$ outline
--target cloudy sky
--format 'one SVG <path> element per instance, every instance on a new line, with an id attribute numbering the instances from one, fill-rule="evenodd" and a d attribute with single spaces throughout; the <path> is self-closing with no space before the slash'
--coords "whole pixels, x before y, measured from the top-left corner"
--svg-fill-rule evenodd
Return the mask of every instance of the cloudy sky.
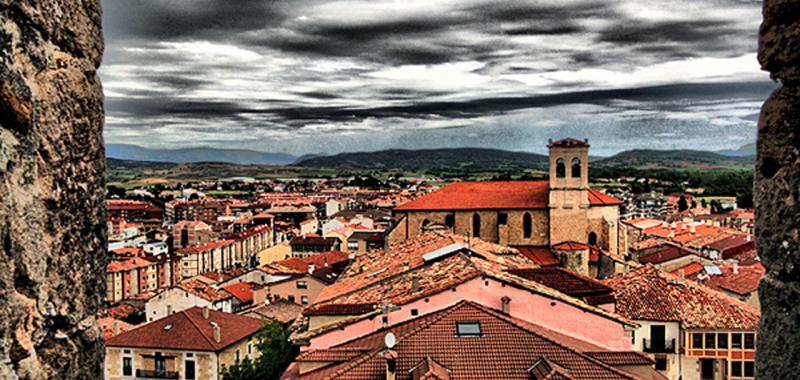
<path id="1" fill-rule="evenodd" d="M 370 0 L 366 1 L 276 0 L 103 0 L 106 52 L 101 73 L 107 97 L 106 141 L 162 148 L 197 146 L 233 147 L 294 154 L 409 148 L 469 146 L 543 152 L 547 139 L 568 136 L 591 139 L 594 154 L 604 155 L 631 148 L 692 148 L 713 150 L 739 147 L 755 140 L 758 107 L 774 86 L 754 59 L 761 4 L 758 0 L 577 0 L 523 1 L 475 0 Z"/>

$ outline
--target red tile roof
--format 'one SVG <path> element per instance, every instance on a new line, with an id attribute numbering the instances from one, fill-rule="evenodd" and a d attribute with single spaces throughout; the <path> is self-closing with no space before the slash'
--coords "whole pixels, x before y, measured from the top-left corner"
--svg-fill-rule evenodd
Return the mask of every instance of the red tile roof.
<path id="1" fill-rule="evenodd" d="M 714 289 L 721 290 L 743 296 L 747 296 L 753 292 L 757 291 L 761 279 L 765 274 L 765 269 L 760 263 L 749 266 L 738 265 L 737 273 L 734 273 L 733 265 L 727 263 L 720 266 L 721 275 L 712 275 L 706 278 L 702 282 L 703 284 Z"/>
<path id="2" fill-rule="evenodd" d="M 733 298 L 694 282 L 662 271 L 650 265 L 643 265 L 626 273 L 617 275 L 606 280 L 606 284 L 615 289 L 616 301 L 616 312 L 634 320 L 667 321 L 680 321 L 685 328 L 742 329 L 753 330 L 757 328 L 761 313 L 751 306 Z"/>
<path id="3" fill-rule="evenodd" d="M 262 320 L 208 309 L 209 318 L 204 318 L 202 307 L 193 307 L 140 326 L 111 338 L 106 342 L 106 346 L 117 347 L 129 347 L 184 350 L 217 352 L 235 343 L 252 336 L 262 327 Z M 215 342 L 212 322 L 220 327 L 220 342 Z"/>
<path id="4" fill-rule="evenodd" d="M 223 289 L 230 293 L 242 303 L 251 302 L 253 301 L 253 284 L 245 282 L 234 284 L 223 287 Z"/>
<path id="5" fill-rule="evenodd" d="M 181 289 L 189 293 L 211 302 L 221 301 L 232 297 L 232 294 L 224 290 L 218 290 L 194 278 L 182 282 L 177 285 L 177 288 Z"/>
<path id="6" fill-rule="evenodd" d="M 472 182 L 464 181 L 450 184 L 436 191 L 396 207 L 395 211 L 465 210 L 516 209 L 547 209 L 549 202 L 549 181 L 502 181 Z M 623 203 L 619 200 L 593 189 L 589 189 L 589 201 L 592 206 L 617 205 Z"/>
<path id="7" fill-rule="evenodd" d="M 576 242 L 569 241 L 567 242 L 562 242 L 554 245 L 552 248 L 558 250 L 570 251 L 585 250 L 589 249 L 589 245 L 587 244 Z"/>
<path id="8" fill-rule="evenodd" d="M 226 240 L 218 240 L 195 246 L 183 248 L 176 250 L 177 253 L 199 253 L 209 251 L 217 248 L 234 244 L 234 240 L 224 239 Z"/>
<path id="9" fill-rule="evenodd" d="M 660 249 L 656 251 L 639 257 L 639 262 L 646 264 L 648 263 L 655 264 L 660 264 L 679 258 L 691 255 L 699 256 L 695 251 L 689 250 L 682 247 L 666 244 Z"/>
<path id="10" fill-rule="evenodd" d="M 557 266 L 562 264 L 553 254 L 549 247 L 543 246 L 511 246 L 520 252 L 520 254 L 524 256 L 536 264 L 543 267 L 550 266 Z"/>
<path id="11" fill-rule="evenodd" d="M 386 375 L 383 338 L 390 331 L 397 337 L 395 348 L 398 378 L 409 378 L 419 365 L 427 365 L 427 369 L 442 374 L 445 370 L 452 378 L 473 379 L 504 378 L 530 379 L 529 369 L 539 360 L 546 358 L 565 370 L 572 379 L 636 379 L 636 376 L 619 370 L 556 339 L 557 335 L 547 335 L 540 332 L 542 328 L 506 315 L 470 301 L 461 301 L 455 305 L 335 346 L 329 349 L 312 351 L 299 356 L 297 361 L 323 362 L 329 359 L 330 365 L 301 375 L 291 369 L 283 377 L 287 379 L 380 379 Z M 482 335 L 475 337 L 459 337 L 456 331 L 456 323 L 465 321 L 479 322 Z M 621 356 L 615 360 L 626 360 Z M 359 351 L 366 352 L 357 356 Z"/>
<path id="12" fill-rule="evenodd" d="M 553 267 L 552 268 L 513 269 L 508 272 L 520 277 L 532 280 L 559 291 L 570 296 L 581 299 L 588 297 L 592 297 L 592 299 L 604 299 L 614 303 L 613 293 L 613 289 L 607 286 L 600 281 L 571 271 L 564 268 Z"/>
<path id="13" fill-rule="evenodd" d="M 278 264 L 296 271 L 299 273 L 306 273 L 310 264 L 314 265 L 315 269 L 320 269 L 324 268 L 348 261 L 349 257 L 348 253 L 337 251 L 328 251 L 328 252 L 312 255 L 305 258 L 291 258 L 276 262 Z"/>
<path id="14" fill-rule="evenodd" d="M 681 270 L 683 270 L 683 277 L 689 278 L 703 271 L 704 271 L 704 265 L 699 262 L 692 262 L 688 264 L 671 272 L 672 274 L 680 277 Z"/>

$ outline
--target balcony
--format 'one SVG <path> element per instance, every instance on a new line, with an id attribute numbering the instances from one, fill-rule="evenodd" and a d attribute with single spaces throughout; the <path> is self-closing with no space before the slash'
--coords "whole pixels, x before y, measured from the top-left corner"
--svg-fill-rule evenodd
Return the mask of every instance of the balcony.
<path id="1" fill-rule="evenodd" d="M 667 340 L 663 340 L 655 341 L 647 339 L 643 339 L 643 351 L 649 353 L 675 353 L 675 339 Z"/>
<path id="2" fill-rule="evenodd" d="M 139 379 L 179 379 L 179 373 L 171 371 L 158 371 L 146 370 L 136 369 L 136 378 Z"/>

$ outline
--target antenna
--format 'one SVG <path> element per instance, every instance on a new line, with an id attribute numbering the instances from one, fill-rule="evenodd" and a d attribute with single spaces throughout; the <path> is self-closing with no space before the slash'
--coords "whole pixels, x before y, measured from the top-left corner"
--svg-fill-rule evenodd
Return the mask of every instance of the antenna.
<path id="1" fill-rule="evenodd" d="M 396 342 L 396 338 L 394 334 L 390 332 L 385 335 L 384 341 L 387 349 L 391 349 L 395 346 Z"/>

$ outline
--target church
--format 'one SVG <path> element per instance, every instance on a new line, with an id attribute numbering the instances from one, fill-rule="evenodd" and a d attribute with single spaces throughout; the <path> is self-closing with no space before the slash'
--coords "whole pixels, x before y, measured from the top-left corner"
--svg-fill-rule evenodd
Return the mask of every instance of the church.
<path id="1" fill-rule="evenodd" d="M 610 258 L 619 264 L 625 246 L 619 228 L 619 210 L 620 200 L 590 188 L 588 179 L 589 141 L 568 138 L 549 142 L 549 180 L 521 181 L 456 182 L 393 209 L 397 223 L 387 238 L 390 243 L 410 238 L 430 228 L 444 228 L 458 234 L 516 248 L 542 265 L 562 265 L 587 275 L 600 276 L 616 272 L 614 262 L 603 271 L 600 261 Z"/>

